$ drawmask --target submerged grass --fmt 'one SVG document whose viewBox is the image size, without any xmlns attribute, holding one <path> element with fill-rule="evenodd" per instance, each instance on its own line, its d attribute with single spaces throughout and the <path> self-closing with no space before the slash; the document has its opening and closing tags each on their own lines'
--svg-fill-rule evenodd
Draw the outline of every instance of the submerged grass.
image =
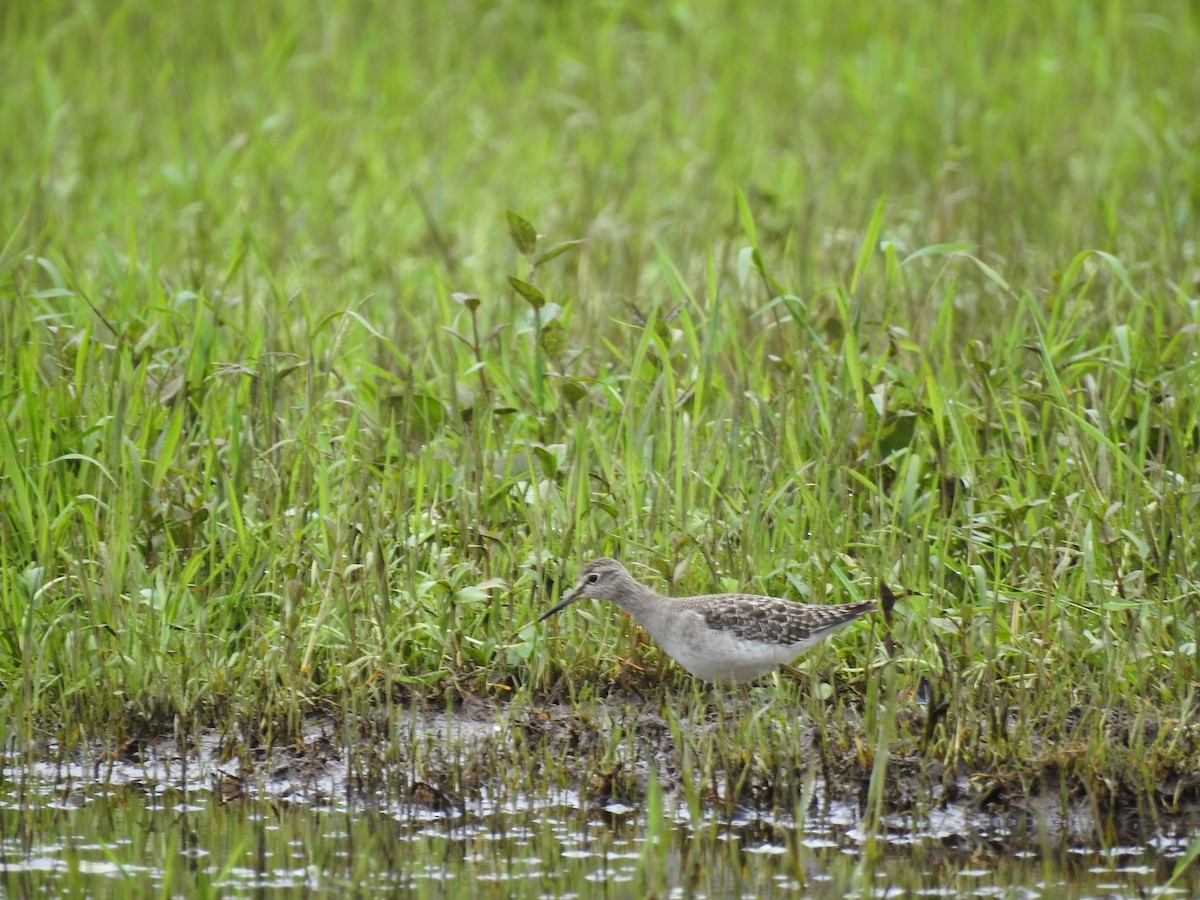
<svg viewBox="0 0 1200 900">
<path fill-rule="evenodd" d="M 143 0 L 122 2 L 11 4 L 1 13 L 0 294 L 0 669 L 3 736 L 11 744 L 218 728 L 256 745 L 296 738 L 313 710 L 364 722 L 416 697 L 451 702 L 486 694 L 535 721 L 542 701 L 567 699 L 582 709 L 617 690 L 648 691 L 676 740 L 687 798 L 741 797 L 782 779 L 794 799 L 815 774 L 875 773 L 869 800 L 877 815 L 889 758 L 934 761 L 944 772 L 990 772 L 1002 793 L 1065 785 L 1105 807 L 1132 794 L 1153 810 L 1196 800 L 1197 602 L 1197 154 L 1197 84 L 1181 77 L 1200 46 L 1192 5 L 1046 2 L 1033 11 L 991 6 L 842 6 L 453 4 L 440 10 L 334 3 L 316 20 L 297 2 L 187 8 L 165 20 Z M 529 625 L 590 555 L 622 556 L 659 588 L 677 592 L 744 589 L 823 602 L 873 597 L 881 581 L 910 591 L 888 631 L 880 620 L 853 630 L 802 664 L 805 680 L 766 679 L 773 708 L 711 731 L 689 681 L 611 610 L 583 605 L 543 630 Z M 600 773 L 619 760 L 627 726 L 598 721 Z"/>
</svg>

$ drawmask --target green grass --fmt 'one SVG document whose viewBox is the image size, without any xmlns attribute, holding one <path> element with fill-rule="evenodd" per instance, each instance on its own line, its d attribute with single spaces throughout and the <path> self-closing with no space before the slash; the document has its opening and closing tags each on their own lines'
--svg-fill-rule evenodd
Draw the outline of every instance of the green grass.
<svg viewBox="0 0 1200 900">
<path fill-rule="evenodd" d="M 815 679 L 798 694 L 772 681 L 868 772 L 881 747 L 1021 780 L 1061 771 L 1097 792 L 1152 789 L 1196 767 L 1198 491 L 1196 254 L 1200 85 L 1185 76 L 1200 51 L 1200 21 L 1190 3 L 894 4 L 447 4 L 198 4 L 171 11 L 128 3 L 16 3 L 0 11 L 0 396 L 0 668 L 4 737 L 16 743 L 219 726 L 269 740 L 295 735 L 312 709 L 358 712 L 414 696 L 591 699 L 641 665 L 667 705 L 689 684 L 610 609 L 582 605 L 545 630 L 527 626 L 590 555 L 620 555 L 671 592 L 742 588 L 829 603 L 875 595 L 879 580 L 917 592 L 901 605 L 889 657 L 878 626 L 853 630 L 803 666 Z M 893 722 L 924 675 L 948 706 L 937 728 Z M 699 749 L 731 771 L 729 746 Z M 534 249 L 512 209 L 544 233 Z M 1109 709 L 1133 722 L 1114 738 Z M 739 733 L 773 741 L 769 722 Z M 581 239 L 541 265 L 539 253 Z"/>
</svg>

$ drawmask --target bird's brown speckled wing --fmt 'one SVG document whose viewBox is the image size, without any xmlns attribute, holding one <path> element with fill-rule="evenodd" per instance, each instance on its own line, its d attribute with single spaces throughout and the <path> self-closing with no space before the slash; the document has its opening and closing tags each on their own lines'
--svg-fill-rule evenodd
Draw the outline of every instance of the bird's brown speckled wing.
<svg viewBox="0 0 1200 900">
<path fill-rule="evenodd" d="M 876 601 L 870 600 L 856 603 L 824 606 L 803 604 L 770 597 L 737 594 L 711 596 L 682 601 L 691 604 L 704 618 L 709 628 L 728 632 L 744 640 L 767 644 L 790 645 L 822 637 L 875 609 Z"/>
</svg>

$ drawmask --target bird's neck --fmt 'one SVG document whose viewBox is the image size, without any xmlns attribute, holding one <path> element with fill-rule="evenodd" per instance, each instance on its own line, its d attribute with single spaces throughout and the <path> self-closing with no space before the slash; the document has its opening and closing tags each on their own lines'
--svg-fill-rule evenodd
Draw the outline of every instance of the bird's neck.
<svg viewBox="0 0 1200 900">
<path fill-rule="evenodd" d="M 638 582 L 633 582 L 620 600 L 615 601 L 619 606 L 645 626 L 651 620 L 655 619 L 655 613 L 664 598 L 652 589 Z"/>
</svg>

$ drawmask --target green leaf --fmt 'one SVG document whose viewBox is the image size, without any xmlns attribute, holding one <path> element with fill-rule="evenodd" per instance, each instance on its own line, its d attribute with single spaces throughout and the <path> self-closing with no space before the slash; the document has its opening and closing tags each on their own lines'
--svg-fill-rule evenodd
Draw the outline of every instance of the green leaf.
<svg viewBox="0 0 1200 900">
<path fill-rule="evenodd" d="M 965 258 L 971 260 L 985 277 L 1006 293 L 1012 294 L 1013 290 L 1007 281 L 996 271 L 976 257 L 969 254 L 962 254 Z"/>
<path fill-rule="evenodd" d="M 466 336 L 449 326 L 442 326 L 443 330 L 447 332 L 465 344 L 469 347 L 474 348 L 472 341 Z"/>
<path fill-rule="evenodd" d="M 506 661 L 509 666 L 516 666 L 528 660 L 532 656 L 537 645 L 527 638 L 526 633 L 526 629 L 522 629 L 521 635 L 524 639 L 521 643 L 513 644 L 507 648 L 506 657 Z"/>
<path fill-rule="evenodd" d="M 586 385 L 574 380 L 564 380 L 560 387 L 560 393 L 569 405 L 574 406 L 582 399 L 587 396 L 588 390 Z"/>
<path fill-rule="evenodd" d="M 509 234 L 518 251 L 527 257 L 531 257 L 535 252 L 537 240 L 537 235 L 535 230 L 529 222 L 511 210 L 506 212 Z"/>
<path fill-rule="evenodd" d="M 946 448 L 945 403 L 938 380 L 927 359 L 922 359 L 922 366 L 929 401 L 929 406 L 938 440 L 939 448 Z"/>
<path fill-rule="evenodd" d="M 558 357 L 568 348 L 568 337 L 565 328 L 559 319 L 556 318 L 545 323 L 541 329 L 539 339 L 543 351 L 550 357 Z"/>
<path fill-rule="evenodd" d="M 152 490 L 156 490 L 161 485 L 167 471 L 174 459 L 182 430 L 184 418 L 184 404 L 176 407 L 166 428 L 161 435 L 155 449 L 156 457 L 153 473 L 150 484 Z"/>
<path fill-rule="evenodd" d="M 508 281 L 515 291 L 519 294 L 535 309 L 539 309 L 546 304 L 546 300 L 543 294 L 533 285 L 511 276 L 509 276 Z"/>
<path fill-rule="evenodd" d="M 877 203 L 868 227 L 867 233 L 861 246 L 851 280 L 849 293 L 853 297 L 856 293 L 859 282 L 868 265 L 870 260 L 878 245 L 878 238 L 881 228 L 883 215 L 886 204 L 886 194 Z"/>
<path fill-rule="evenodd" d="M 856 397 L 859 410 L 866 418 L 867 412 L 867 404 L 861 362 L 855 333 L 852 328 L 848 328 L 844 331 L 842 340 L 843 356 L 847 372 Z"/>
<path fill-rule="evenodd" d="M 754 255 L 754 246 L 747 246 L 740 250 L 737 257 L 737 282 L 740 289 L 744 292 L 749 281 Z"/>
<path fill-rule="evenodd" d="M 1092 254 L 1099 257 L 1107 263 L 1113 272 L 1134 298 L 1140 301 L 1141 296 L 1133 285 L 1126 269 L 1122 262 L 1116 257 L 1109 253 L 1099 250 L 1092 250 Z"/>
<path fill-rule="evenodd" d="M 411 434 L 418 439 L 426 440 L 432 437 L 445 420 L 446 416 L 444 406 L 436 397 L 421 393 L 396 393 L 390 398 L 400 414 L 407 417 L 407 424 Z"/>
<path fill-rule="evenodd" d="M 554 454 L 543 447 L 535 445 L 532 449 L 534 458 L 535 458 L 542 472 L 543 478 L 553 478 L 557 475 L 558 469 L 558 461 Z"/>
<path fill-rule="evenodd" d="M 238 239 L 235 249 L 234 255 L 226 269 L 221 281 L 221 293 L 225 293 L 242 265 L 250 249 L 250 243 L 243 232 Z"/>
<path fill-rule="evenodd" d="M 757 247 L 758 244 L 754 219 L 743 191 L 739 186 L 736 190 L 736 200 L 740 223 L 752 246 Z"/>
<path fill-rule="evenodd" d="M 695 304 L 695 299 L 682 274 L 663 247 L 657 240 L 652 238 L 662 274 L 668 285 L 671 297 L 675 299 L 686 299 Z"/>
<path fill-rule="evenodd" d="M 584 242 L 581 240 L 570 240 L 556 244 L 546 251 L 541 254 L 534 260 L 533 265 L 535 269 L 547 262 L 563 254 Z"/>
<path fill-rule="evenodd" d="M 975 245 L 968 243 L 942 243 L 923 247 L 910 254 L 899 263 L 899 267 L 902 268 L 919 259 L 930 256 L 947 255 L 962 253 L 969 253 L 975 249 Z"/>
<path fill-rule="evenodd" d="M 510 323 L 516 334 L 525 334 L 545 328 L 550 323 L 561 317 L 562 313 L 562 307 L 555 303 L 549 302 L 539 309 L 531 309 L 517 317 L 515 322 Z"/>
<path fill-rule="evenodd" d="M 843 355 L 846 370 L 855 394 L 859 410 L 866 418 L 868 414 L 863 374 L 854 319 L 846 296 L 840 289 L 835 292 L 835 299 L 844 329 L 842 337 Z"/>
</svg>

